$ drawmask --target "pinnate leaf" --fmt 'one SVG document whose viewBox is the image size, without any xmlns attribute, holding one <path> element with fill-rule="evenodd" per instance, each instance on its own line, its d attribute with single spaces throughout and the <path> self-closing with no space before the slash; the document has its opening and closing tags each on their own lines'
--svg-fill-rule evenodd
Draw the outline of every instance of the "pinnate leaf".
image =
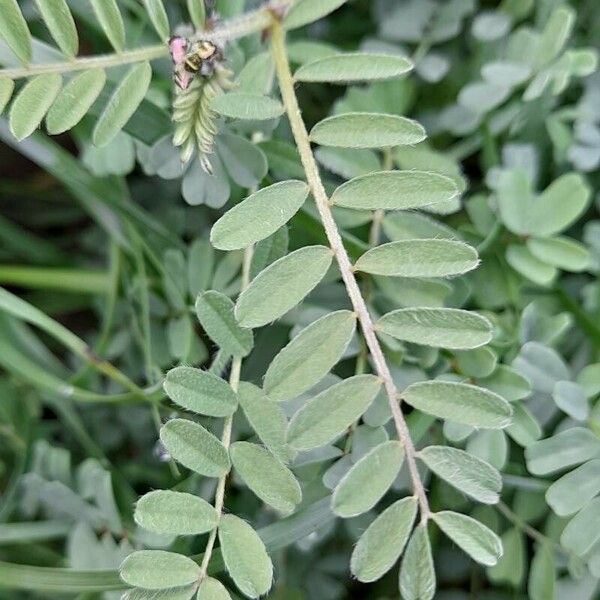
<svg viewBox="0 0 600 600">
<path fill-rule="evenodd" d="M 358 375 L 344 380 L 332 386 L 311 400 L 295 414 L 290 423 L 287 436 L 289 443 L 298 450 L 307 450 L 324 445 L 338 437 L 355 421 L 365 412 L 381 388 L 381 381 L 373 375 Z"/>
<path fill-rule="evenodd" d="M 418 456 L 432 472 L 460 491 L 485 504 L 496 504 L 499 500 L 499 496 L 502 486 L 502 480 L 498 470 L 486 462 L 460 449 L 444 446 L 429 446 L 419 452 Z"/>
<path fill-rule="evenodd" d="M 267 96 L 252 94 L 241 92 L 231 92 L 214 97 L 211 106 L 212 109 L 223 116 L 234 119 L 251 120 L 268 120 L 277 118 L 283 114 L 284 108 L 281 103 Z"/>
<path fill-rule="evenodd" d="M 207 335 L 225 352 L 235 357 L 243 357 L 249 354 L 253 346 L 253 334 L 251 330 L 240 326 L 237 321 L 234 314 L 234 304 L 228 297 L 217 291 L 211 290 L 198 295 L 195 306 L 198 318 Z"/>
<path fill-rule="evenodd" d="M 501 540 L 495 533 L 478 521 L 471 517 L 450 511 L 443 511 L 433 514 L 433 519 L 444 533 L 475 561 L 486 566 L 493 566 L 498 562 L 503 552 Z"/>
<path fill-rule="evenodd" d="M 412 384 L 403 392 L 402 397 L 407 403 L 421 411 L 439 418 L 445 419 L 479 428 L 501 429 L 510 425 L 512 418 L 512 409 L 509 403 L 500 396 L 490 391 L 469 384 L 439 381 L 429 381 Z"/>
<path fill-rule="evenodd" d="M 98 146 L 106 146 L 124 127 L 137 109 L 144 98 L 149 86 L 152 75 L 152 70 L 149 62 L 144 62 L 132 67 L 117 87 L 108 102 L 98 120 L 93 132 L 93 143 Z"/>
<path fill-rule="evenodd" d="M 436 580 L 430 544 L 426 524 L 420 524 L 415 529 L 410 539 L 404 555 L 401 567 L 399 581 L 400 590 L 403 600 L 433 600 L 436 589 Z"/>
<path fill-rule="evenodd" d="M 351 340 L 356 326 L 356 316 L 349 311 L 338 311 L 328 314 L 312 323 L 298 334 L 287 346 L 282 349 L 269 366 L 264 381 L 265 392 L 274 400 L 281 401 L 295 397 L 318 383 L 340 359 Z"/>
<path fill-rule="evenodd" d="M 123 21 L 116 0 L 89 0 L 93 8 L 95 14 L 104 32 L 114 48 L 119 52 L 124 49 L 125 41 L 125 31 Z"/>
<path fill-rule="evenodd" d="M 307 246 L 299 249 L 276 261 L 259 274 L 239 297 L 235 309 L 235 315 L 241 325 L 248 327 L 259 327 L 275 320 L 297 305 L 309 293 L 315 288 L 324 276 L 332 262 L 332 251 L 326 246 Z"/>
<path fill-rule="evenodd" d="M 413 526 L 417 511 L 417 500 L 413 497 L 397 501 L 384 510 L 369 526 L 361 536 L 353 551 L 351 561 L 351 572 L 360 582 L 371 582 L 377 580 L 390 570 L 401 554 L 407 541 Z"/>
<path fill-rule="evenodd" d="M 268 237 L 289 221 L 300 208 L 306 199 L 309 191 L 308 187 L 304 182 L 291 180 L 277 183 L 256 192 L 231 209 L 216 222 L 211 231 L 211 242 L 216 248 L 224 250 L 231 250 L 243 248 Z"/>
<path fill-rule="evenodd" d="M 217 514 L 213 506 L 200 497 L 191 494 L 166 490 L 155 490 L 141 497 L 136 506 L 134 517 L 137 524 L 148 531 L 160 534 L 189 535 L 204 533 L 213 529 L 217 524 Z"/>
<path fill-rule="evenodd" d="M 336 205 L 355 209 L 374 210 L 378 209 L 393 210 L 403 210 L 419 208 L 450 200 L 457 196 L 459 192 L 455 182 L 450 178 L 440 174 L 421 171 L 380 171 L 356 177 L 337 188 L 331 198 L 332 203 Z"/>
<path fill-rule="evenodd" d="M 221 548 L 225 564 L 230 575 L 240 591 L 250 598 L 257 598 L 267 593 L 271 586 L 273 575 L 273 566 L 263 542 L 251 526 L 243 520 L 233 514 L 227 514 L 222 516 L 219 527 L 218 534 Z"/>
<path fill-rule="evenodd" d="M 462 350 L 477 348 L 488 343 L 492 337 L 492 326 L 488 319 L 475 313 L 459 309 L 441 308 L 407 308 L 393 311 L 385 315 L 377 321 L 375 326 L 377 330 L 398 339 L 409 342 L 428 346 Z"/>
<path fill-rule="evenodd" d="M 229 384 L 219 377 L 209 372 L 190 367 L 180 366 L 169 371 L 166 376 L 163 387 L 168 396 L 178 405 L 197 414 L 218 417 L 224 417 L 232 415 L 237 408 L 237 396 Z"/>
<path fill-rule="evenodd" d="M 262 447 L 248 442 L 235 442 L 230 449 L 230 453 L 232 464 L 248 487 L 263 501 L 282 513 L 287 514 L 291 513 L 300 502 L 302 498 L 300 486 L 291 471 Z"/>
<path fill-rule="evenodd" d="M 44 20 L 46 25 L 52 36 L 63 53 L 67 56 L 72 58 L 77 55 L 79 44 L 76 26 L 70 10 L 65 0 L 35 0 L 36 5 Z"/>
<path fill-rule="evenodd" d="M 398 474 L 405 456 L 401 442 L 393 440 L 380 444 L 360 459 L 343 478 L 335 489 L 332 498 L 332 508 L 335 514 L 344 518 L 350 518 L 361 514 L 373 508 L 388 490 Z"/>
<path fill-rule="evenodd" d="M 123 581 L 129 585 L 152 590 L 172 588 L 192 584 L 199 578 L 200 568 L 194 561 L 184 555 L 158 550 L 142 550 L 129 555 L 122 564 L 120 568 L 120 575 Z"/>
<path fill-rule="evenodd" d="M 326 57 L 303 65 L 295 72 L 294 77 L 296 81 L 305 82 L 320 82 L 339 83 L 384 80 L 397 77 L 410 71 L 413 67 L 412 62 L 405 57 L 382 54 L 362 53 L 347 53 Z"/>
<path fill-rule="evenodd" d="M 32 46 L 31 35 L 18 3 L 17 0 L 3 0 L 0 12 L 0 36 L 5 40 L 9 47 L 23 64 L 29 63 L 32 55 Z"/>
<path fill-rule="evenodd" d="M 35 76 L 21 89 L 11 106 L 9 117 L 9 123 L 11 131 L 17 140 L 21 141 L 31 135 L 40 124 L 59 92 L 62 84 L 61 75 L 54 73 Z"/>
<path fill-rule="evenodd" d="M 426 139 L 425 129 L 415 121 L 404 117 L 394 115 L 373 113 L 356 112 L 342 114 L 326 118 L 314 126 L 310 134 L 311 141 L 324 146 L 329 146 L 353 148 L 380 148 L 394 146 L 415 144 Z"/>
<path fill-rule="evenodd" d="M 186 467 L 202 475 L 210 477 L 221 477 L 229 471 L 230 463 L 227 451 L 218 439 L 200 425 L 184 419 L 171 419 L 160 429 L 160 440 L 172 457 Z"/>
<path fill-rule="evenodd" d="M 69 81 L 55 99 L 46 117 L 46 125 L 49 133 L 56 135 L 69 130 L 80 122 L 101 93 L 106 81 L 106 75 L 103 69 L 96 69 L 81 73 Z"/>
<path fill-rule="evenodd" d="M 361 256 L 354 266 L 356 270 L 378 275 L 406 277 L 445 277 L 459 275 L 474 269 L 479 263 L 477 251 L 472 247 L 460 241 L 433 239 L 415 239 L 387 243 L 371 249 Z"/>
</svg>

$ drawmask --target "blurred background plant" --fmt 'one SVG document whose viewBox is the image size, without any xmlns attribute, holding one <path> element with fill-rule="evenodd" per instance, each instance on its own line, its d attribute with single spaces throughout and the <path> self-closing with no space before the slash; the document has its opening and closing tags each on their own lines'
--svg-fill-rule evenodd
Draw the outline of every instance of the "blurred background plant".
<svg viewBox="0 0 600 600">
<path fill-rule="evenodd" d="M 182 413 L 162 392 L 163 376 L 175 365 L 193 365 L 224 376 L 230 356 L 195 312 L 196 297 L 210 289 L 234 301 L 243 286 L 244 252 L 217 250 L 208 241 L 211 227 L 223 213 L 258 188 L 286 179 L 306 179 L 287 119 L 281 113 L 257 120 L 237 119 L 221 108 L 210 175 L 194 160 L 182 167 L 171 124 L 172 68 L 165 39 L 182 23 L 202 29 L 208 17 L 216 28 L 261 5 L 253 0 L 177 1 L 162 2 L 66 0 L 75 23 L 66 35 L 45 12 L 52 2 L 8 0 L 0 6 L 0 134 L 0 286 L 0 387 L 0 598 L 119 598 L 123 586 L 116 569 L 135 550 L 152 547 L 190 556 L 203 552 L 207 538 L 151 533 L 134 522 L 134 504 L 142 494 L 159 489 L 189 492 L 212 503 L 217 480 L 181 469 L 157 439 L 161 425 Z M 471 350 L 447 350 L 381 337 L 397 388 L 428 379 L 471 383 L 502 395 L 513 406 L 513 423 L 505 429 L 483 429 L 435 419 L 408 407 L 409 428 L 418 448 L 435 444 L 463 449 L 501 472 L 504 486 L 499 504 L 480 506 L 422 465 L 432 510 L 453 510 L 473 516 L 501 536 L 505 552 L 495 567 L 478 566 L 435 529 L 430 531 L 440 600 L 515 598 L 590 600 L 597 597 L 600 574 L 600 238 L 600 81 L 597 52 L 600 42 L 600 8 L 596 0 L 353 0 L 326 3 L 333 12 L 289 32 L 287 46 L 293 68 L 348 50 L 411 57 L 415 72 L 396 79 L 348 88 L 309 82 L 296 86 L 303 117 L 309 127 L 329 116 L 364 111 L 409 116 L 424 124 L 429 137 L 422 143 L 379 151 L 320 146 L 315 152 L 328 193 L 350 178 L 385 169 L 425 170 L 449 177 L 462 194 L 418 211 L 379 214 L 334 207 L 334 215 L 348 252 L 354 260 L 380 238 L 393 242 L 423 238 L 462 240 L 478 249 L 481 265 L 453 279 L 361 276 L 361 286 L 376 316 L 397 308 L 466 308 L 478 311 L 494 324 L 491 344 Z M 391 435 L 389 407 L 379 395 L 347 441 L 300 453 L 290 465 L 304 492 L 299 512 L 285 520 L 254 495 L 237 472 L 228 481 L 226 508 L 258 528 L 277 571 L 269 599 L 398 598 L 397 569 L 371 584 L 360 584 L 348 570 L 353 546 L 378 513 L 375 508 L 351 519 L 334 519 L 327 499 L 351 466 Z M 260 384 L 269 364 L 294 335 L 321 316 L 350 307 L 339 274 L 332 268 L 315 291 L 280 320 L 256 330 L 241 369 L 241 380 Z M 226 62 L 239 93 L 277 96 L 274 64 L 259 26 L 226 42 Z M 258 243 L 244 274 L 250 279 L 289 251 L 327 242 L 314 204 L 307 202 L 282 229 Z M 335 369 L 317 388 L 281 405 L 288 420 L 315 392 L 369 368 L 363 341 L 355 335 Z M 251 439 L 255 423 L 236 412 L 233 439 Z M 390 496 L 406 496 L 410 484 L 404 468 L 394 482 Z M 95 54 L 110 57 L 105 63 L 71 68 Z M 64 567 L 82 570 L 80 577 L 64 573 Z M 54 74 L 34 69 L 55 63 Z M 198 420 L 215 431 L 214 418 Z"/>
</svg>

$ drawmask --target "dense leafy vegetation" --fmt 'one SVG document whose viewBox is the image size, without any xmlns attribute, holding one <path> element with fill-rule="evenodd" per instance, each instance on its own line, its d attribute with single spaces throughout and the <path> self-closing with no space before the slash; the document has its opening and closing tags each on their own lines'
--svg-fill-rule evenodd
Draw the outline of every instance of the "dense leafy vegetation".
<svg viewBox="0 0 600 600">
<path fill-rule="evenodd" d="M 284 0 L 267 4 L 250 0 L 30 0 L 2 0 L 0 9 L 0 137 L 2 141 L 0 241 L 0 598 L 169 600 L 398 598 L 413 600 L 485 598 L 594 599 L 600 577 L 600 221 L 597 216 L 600 154 L 599 8 L 594 0 Z"/>
</svg>

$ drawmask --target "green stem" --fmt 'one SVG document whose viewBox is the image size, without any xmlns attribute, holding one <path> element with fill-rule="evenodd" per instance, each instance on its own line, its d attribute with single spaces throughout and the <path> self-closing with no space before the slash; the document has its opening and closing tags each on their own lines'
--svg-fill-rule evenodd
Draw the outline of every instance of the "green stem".
<svg viewBox="0 0 600 600">
<path fill-rule="evenodd" d="M 271 29 L 272 37 L 272 48 L 279 85 L 283 101 L 308 182 L 327 236 L 330 247 L 335 256 L 346 290 L 358 319 L 376 371 L 384 385 L 398 438 L 404 447 L 406 463 L 409 471 L 414 491 L 419 503 L 422 522 L 427 522 L 431 514 L 425 489 L 417 468 L 416 453 L 405 419 L 399 404 L 399 395 L 375 331 L 373 322 L 354 274 L 353 268 L 331 211 L 330 202 L 321 179 L 316 161 L 311 148 L 308 132 L 302 118 L 295 91 L 295 83 L 290 69 L 285 42 L 285 33 L 280 22 L 274 19 Z"/>
<path fill-rule="evenodd" d="M 201 565 L 199 581 L 201 581 L 206 577 L 218 530 L 216 526 L 210 533 Z M 217 515 L 219 521 L 223 512 L 226 485 L 229 472 L 219 478 L 215 495 L 215 500 L 214 505 Z M 242 276 L 241 291 L 243 291 L 248 287 L 250 280 L 250 274 L 253 251 L 253 246 L 250 246 L 245 249 L 242 269 Z M 234 392 L 237 392 L 239 386 L 242 362 L 241 357 L 234 357 L 232 362 L 229 383 Z M 221 442 L 227 451 L 231 443 L 231 438 L 233 419 L 233 414 L 225 419 Z"/>
<path fill-rule="evenodd" d="M 109 277 L 107 273 L 100 271 L 23 266 L 19 265 L 0 265 L 0 285 L 12 285 L 32 289 L 53 289 L 65 292 L 99 294 L 105 293 L 109 283 Z"/>
</svg>

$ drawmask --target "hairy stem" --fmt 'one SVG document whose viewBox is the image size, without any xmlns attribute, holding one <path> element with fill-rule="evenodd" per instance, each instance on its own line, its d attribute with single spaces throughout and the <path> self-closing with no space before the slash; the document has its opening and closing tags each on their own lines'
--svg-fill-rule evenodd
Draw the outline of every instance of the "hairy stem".
<svg viewBox="0 0 600 600">
<path fill-rule="evenodd" d="M 427 521 L 430 515 L 430 509 L 424 487 L 417 469 L 415 449 L 405 420 L 398 401 L 398 393 L 375 332 L 372 320 L 354 275 L 353 268 L 332 214 L 328 197 L 324 188 L 310 144 L 308 132 L 303 121 L 294 89 L 294 81 L 290 70 L 285 43 L 285 33 L 280 23 L 274 20 L 271 28 L 272 36 L 272 49 L 281 93 L 308 182 L 329 241 L 330 246 L 335 255 L 347 291 L 362 328 L 363 335 L 372 357 L 377 372 L 383 382 L 399 439 L 403 445 L 414 492 L 419 502 L 422 521 Z"/>
<path fill-rule="evenodd" d="M 210 533 L 201 565 L 199 580 L 201 581 L 206 577 L 218 530 L 218 525 Z M 216 490 L 214 506 L 217 513 L 217 523 L 220 519 L 223 512 L 226 484 L 229 473 L 227 473 L 219 479 Z M 245 248 L 242 269 L 242 278 L 241 291 L 243 291 L 248 287 L 250 280 L 250 270 L 253 253 L 253 245 Z M 239 386 L 242 361 L 241 358 L 235 357 L 232 362 L 229 383 L 233 390 L 237 392 Z M 233 415 L 226 418 L 221 438 L 221 442 L 226 449 L 230 449 Z"/>
<path fill-rule="evenodd" d="M 0 70 L 0 77 L 5 77 L 13 80 L 48 73 L 66 73 L 98 68 L 106 68 L 145 61 L 149 61 L 169 56 L 169 50 L 166 43 L 120 52 L 90 57 L 81 57 L 74 60 L 44 64 L 34 64 L 23 67 Z M 271 12 L 282 10 L 291 5 L 292 0 L 283 0 L 278 2 L 268 3 L 260 8 L 239 17 L 233 18 L 217 25 L 212 30 L 196 32 L 194 39 L 210 38 L 222 42 L 236 39 L 263 30 L 271 24 Z"/>
</svg>

